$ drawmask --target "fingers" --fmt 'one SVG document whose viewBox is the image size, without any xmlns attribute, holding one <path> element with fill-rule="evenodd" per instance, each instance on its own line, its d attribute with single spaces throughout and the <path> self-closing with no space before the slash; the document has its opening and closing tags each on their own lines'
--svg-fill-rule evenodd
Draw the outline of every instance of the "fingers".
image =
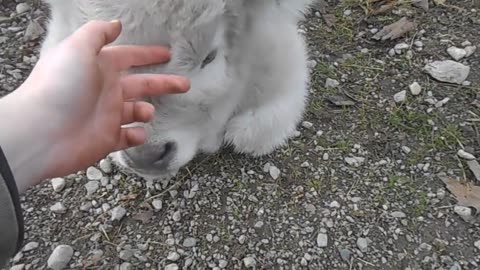
<svg viewBox="0 0 480 270">
<path fill-rule="evenodd" d="M 137 146 L 144 144 L 147 140 L 147 135 L 145 130 L 141 127 L 136 127 L 132 128 L 122 128 L 121 131 L 119 143 L 118 142 L 116 149 L 113 151 L 118 151 Z"/>
<path fill-rule="evenodd" d="M 124 104 L 122 120 L 121 125 L 125 125 L 130 124 L 136 122 L 144 122 L 142 123 L 149 122 L 153 118 L 155 110 L 153 105 L 147 102 L 138 101 L 136 102 L 125 102 Z"/>
<path fill-rule="evenodd" d="M 186 78 L 179 76 L 172 75 L 148 74 L 135 74 L 126 76 L 121 79 L 121 83 L 123 91 L 124 100 L 129 100 L 143 97 L 148 96 L 153 96 L 165 94 L 182 93 L 188 91 L 190 87 L 190 82 Z"/>
<path fill-rule="evenodd" d="M 79 44 L 86 46 L 90 49 L 94 50 L 96 54 L 100 52 L 103 47 L 111 43 L 118 38 L 121 32 L 122 28 L 120 21 L 105 22 L 103 21 L 90 21 L 79 28 L 73 35 L 69 37 L 68 42 L 78 45 Z"/>
<path fill-rule="evenodd" d="M 132 67 L 166 63 L 170 60 L 171 54 L 169 49 L 165 47 L 157 46 L 143 46 L 123 45 L 119 45 L 106 48 L 101 52 L 101 56 L 107 63 L 111 64 L 114 69 L 121 71 Z"/>
</svg>

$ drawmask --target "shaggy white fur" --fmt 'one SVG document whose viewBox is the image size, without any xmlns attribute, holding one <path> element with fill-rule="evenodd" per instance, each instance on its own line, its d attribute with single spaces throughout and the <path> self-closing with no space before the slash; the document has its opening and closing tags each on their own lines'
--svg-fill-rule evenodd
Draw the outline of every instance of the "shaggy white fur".
<svg viewBox="0 0 480 270">
<path fill-rule="evenodd" d="M 121 19 L 124 28 L 116 44 L 169 45 L 173 53 L 172 60 L 167 64 L 130 70 L 133 72 L 167 73 L 183 75 L 191 80 L 191 90 L 186 94 L 147 98 L 158 110 L 153 122 L 144 125 L 150 136 L 148 144 L 112 154 L 113 159 L 119 164 L 146 178 L 163 178 L 173 175 L 199 152 L 213 153 L 223 145 L 232 145 L 237 152 L 258 156 L 268 154 L 285 143 L 294 132 L 303 115 L 308 94 L 307 50 L 302 36 L 298 33 L 297 25 L 312 0 L 153 0 L 131 1 L 105 0 L 45 0 L 51 7 L 51 17 L 41 53 L 58 43 L 87 21 L 96 19 L 105 20 Z"/>
</svg>

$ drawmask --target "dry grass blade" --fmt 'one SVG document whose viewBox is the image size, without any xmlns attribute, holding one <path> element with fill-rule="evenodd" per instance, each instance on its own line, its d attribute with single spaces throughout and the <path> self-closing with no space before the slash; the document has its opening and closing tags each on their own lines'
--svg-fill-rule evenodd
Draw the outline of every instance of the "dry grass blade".
<svg viewBox="0 0 480 270">
<path fill-rule="evenodd" d="M 327 26 L 331 28 L 332 27 L 334 26 L 337 20 L 335 16 L 336 15 L 330 14 L 322 14 L 322 18 L 323 18 Z"/>
<path fill-rule="evenodd" d="M 398 21 L 385 27 L 374 36 L 373 35 L 373 39 L 378 40 L 383 40 L 381 41 L 388 40 L 388 39 L 392 40 L 396 39 L 405 35 L 416 28 L 416 23 L 409 21 L 405 16 Z"/>
<path fill-rule="evenodd" d="M 469 207 L 474 207 L 478 211 L 480 211 L 480 186 L 475 186 L 468 183 L 462 183 L 453 179 L 449 177 L 441 177 L 441 179 L 445 184 L 450 192 L 454 195 L 457 200 L 457 204 L 462 206 Z"/>
</svg>

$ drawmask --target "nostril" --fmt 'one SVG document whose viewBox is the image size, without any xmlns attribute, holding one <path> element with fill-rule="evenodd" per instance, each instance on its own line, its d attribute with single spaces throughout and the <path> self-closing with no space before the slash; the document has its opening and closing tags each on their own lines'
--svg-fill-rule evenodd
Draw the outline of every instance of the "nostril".
<svg viewBox="0 0 480 270">
<path fill-rule="evenodd" d="M 172 152 L 174 151 L 175 147 L 175 143 L 171 142 L 170 142 L 168 143 L 167 143 L 163 146 L 163 150 L 158 157 L 155 162 L 161 161 L 169 157 Z"/>
</svg>

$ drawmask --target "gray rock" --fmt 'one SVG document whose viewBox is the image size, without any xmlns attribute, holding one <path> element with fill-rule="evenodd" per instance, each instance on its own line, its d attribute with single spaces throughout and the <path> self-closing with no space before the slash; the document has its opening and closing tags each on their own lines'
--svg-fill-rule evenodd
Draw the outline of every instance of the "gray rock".
<svg viewBox="0 0 480 270">
<path fill-rule="evenodd" d="M 28 243 L 24 246 L 23 251 L 26 252 L 33 250 L 39 247 L 39 243 L 37 242 L 30 242 Z"/>
<path fill-rule="evenodd" d="M 465 57 L 467 53 L 464 49 L 459 48 L 455 47 L 451 47 L 447 49 L 447 53 L 455 60 L 458 61 Z"/>
<path fill-rule="evenodd" d="M 435 61 L 426 65 L 424 69 L 428 74 L 438 81 L 451 83 L 458 84 L 462 84 L 467 78 L 470 72 L 470 67 L 454 61 L 450 60 L 443 61 Z"/>
<path fill-rule="evenodd" d="M 107 174 L 112 172 L 112 166 L 111 162 L 107 159 L 104 159 L 100 161 L 99 164 L 100 169 L 105 173 L 107 173 Z"/>
<path fill-rule="evenodd" d="M 458 149 L 457 155 L 461 158 L 465 159 L 466 160 L 473 160 L 477 158 L 473 155 L 474 154 L 469 153 L 462 149 L 460 149 L 459 151 Z"/>
<path fill-rule="evenodd" d="M 27 27 L 25 31 L 24 38 L 25 41 L 30 41 L 35 40 L 42 36 L 45 32 L 45 31 L 41 25 L 37 22 L 35 21 L 31 21 Z"/>
<path fill-rule="evenodd" d="M 123 250 L 119 252 L 119 256 L 118 256 L 121 260 L 126 261 L 131 260 L 129 259 L 133 256 L 133 252 L 129 250 Z"/>
<path fill-rule="evenodd" d="M 57 270 L 61 270 L 65 268 L 67 268 L 66 267 L 70 261 L 73 255 L 74 251 L 72 247 L 68 245 L 58 245 L 54 250 L 48 259 L 47 264 L 50 269 Z"/>
<path fill-rule="evenodd" d="M 351 253 L 352 252 L 347 249 L 340 249 L 339 252 L 342 259 L 347 262 L 350 262 Z"/>
<path fill-rule="evenodd" d="M 24 13 L 30 10 L 31 8 L 29 4 L 27 3 L 19 3 L 16 7 L 16 11 L 19 15 L 20 14 Z"/>
<path fill-rule="evenodd" d="M 95 167 L 89 167 L 86 172 L 86 175 L 89 180 L 101 180 L 102 176 L 103 178 L 103 173 L 98 169 Z"/>
<path fill-rule="evenodd" d="M 61 214 L 66 213 L 67 209 L 62 202 L 58 202 L 56 203 L 50 207 L 50 209 L 52 212 Z"/>
<path fill-rule="evenodd" d="M 65 188 L 66 184 L 66 182 L 64 178 L 53 178 L 52 180 L 51 178 L 51 183 L 52 187 L 55 192 L 59 192 L 61 191 Z"/>
<path fill-rule="evenodd" d="M 25 268 L 25 264 L 18 264 L 20 265 L 15 265 L 10 268 L 10 270 L 24 270 Z"/>
<path fill-rule="evenodd" d="M 167 260 L 174 262 L 178 261 L 180 259 L 180 255 L 176 252 L 170 252 L 167 257 Z"/>
<path fill-rule="evenodd" d="M 194 238 L 191 237 L 184 239 L 183 244 L 183 246 L 188 248 L 193 247 L 196 245 L 196 241 L 198 241 Z"/>
<path fill-rule="evenodd" d="M 478 240 L 474 242 L 474 246 L 479 250 L 480 250 L 480 240 Z"/>
<path fill-rule="evenodd" d="M 400 211 L 394 211 L 396 212 L 392 212 L 390 215 L 395 218 L 406 218 L 406 214 Z"/>
<path fill-rule="evenodd" d="M 333 79 L 327 78 L 325 83 L 325 87 L 328 88 L 335 88 L 339 86 L 340 84 L 337 80 Z"/>
<path fill-rule="evenodd" d="M 412 83 L 409 87 L 410 91 L 412 95 L 416 96 L 420 95 L 420 94 L 422 90 L 422 88 L 418 82 L 416 82 Z"/>
<path fill-rule="evenodd" d="M 359 248 L 361 252 L 366 252 L 368 248 L 368 240 L 365 238 L 358 238 L 356 243 L 358 248 Z"/>
<path fill-rule="evenodd" d="M 302 127 L 306 128 L 304 129 L 309 129 L 313 127 L 313 123 L 307 121 L 303 121 L 302 123 Z"/>
<path fill-rule="evenodd" d="M 163 206 L 163 204 L 162 200 L 153 200 L 152 202 L 152 206 L 153 206 L 155 210 L 161 210 Z"/>
<path fill-rule="evenodd" d="M 256 262 L 254 258 L 248 256 L 243 259 L 244 266 L 248 268 L 254 268 L 256 264 Z"/>
<path fill-rule="evenodd" d="M 278 179 L 281 173 L 279 169 L 275 166 L 271 165 L 269 168 L 269 172 L 270 176 L 275 180 Z"/>
<path fill-rule="evenodd" d="M 111 214 L 111 220 L 115 221 L 115 220 L 119 221 L 123 219 L 127 212 L 125 208 L 119 206 L 112 209 Z"/>
<path fill-rule="evenodd" d="M 179 209 L 178 211 L 174 212 L 173 216 L 172 217 L 173 221 L 178 222 L 181 220 L 181 214 Z"/>
<path fill-rule="evenodd" d="M 133 266 L 132 264 L 127 262 L 123 262 L 120 266 L 120 269 L 118 270 L 133 270 Z"/>
<path fill-rule="evenodd" d="M 227 267 L 228 263 L 226 260 L 219 260 L 219 266 L 221 269 L 225 269 Z"/>
<path fill-rule="evenodd" d="M 87 192 L 87 195 L 92 195 L 96 192 L 97 192 L 100 187 L 100 185 L 99 181 L 93 180 L 95 181 L 90 181 L 84 185 L 85 188 Z"/>
<path fill-rule="evenodd" d="M 466 54 L 465 57 L 469 57 L 474 54 L 477 48 L 476 46 L 467 46 L 466 48 L 465 46 L 465 50 Z"/>
<path fill-rule="evenodd" d="M 404 91 L 401 91 L 397 93 L 393 96 L 394 101 L 397 103 L 401 103 L 405 101 L 406 99 L 406 95 L 407 91 L 406 90 L 402 90 Z"/>
<path fill-rule="evenodd" d="M 318 247 L 319 247 L 323 248 L 328 246 L 328 235 L 323 233 L 319 233 L 317 236 L 317 243 Z"/>
<path fill-rule="evenodd" d="M 179 266 L 177 264 L 173 263 L 171 264 L 169 264 L 165 266 L 164 270 L 179 270 Z"/>
</svg>

